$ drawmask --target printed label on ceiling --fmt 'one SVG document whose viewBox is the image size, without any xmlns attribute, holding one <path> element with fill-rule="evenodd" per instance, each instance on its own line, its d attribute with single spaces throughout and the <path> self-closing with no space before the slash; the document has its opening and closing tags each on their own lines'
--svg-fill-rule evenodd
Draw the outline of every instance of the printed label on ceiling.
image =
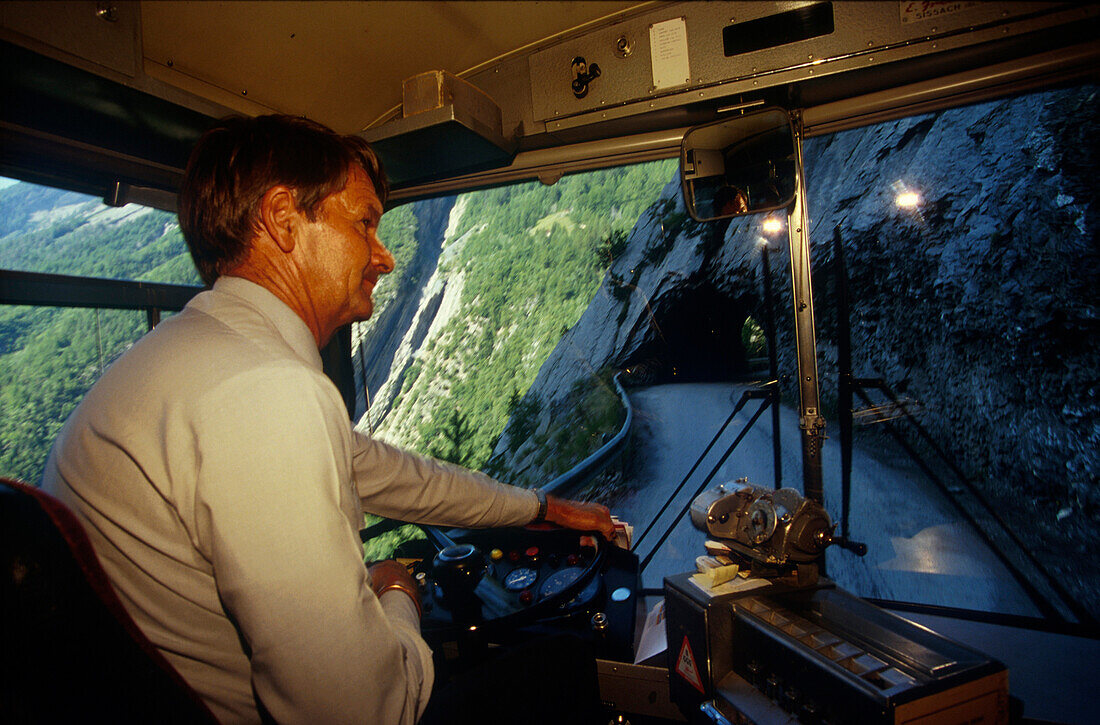
<svg viewBox="0 0 1100 725">
<path fill-rule="evenodd" d="M 650 25 L 650 40 L 653 86 L 655 90 L 687 84 L 690 79 L 686 26 L 685 18 L 680 17 Z"/>
</svg>

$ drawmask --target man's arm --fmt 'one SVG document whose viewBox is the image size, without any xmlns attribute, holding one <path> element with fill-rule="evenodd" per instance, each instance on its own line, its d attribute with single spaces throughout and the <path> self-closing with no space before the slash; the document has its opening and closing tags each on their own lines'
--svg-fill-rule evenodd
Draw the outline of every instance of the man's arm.
<svg viewBox="0 0 1100 725">
<path fill-rule="evenodd" d="M 540 505 L 534 491 L 503 484 L 483 474 L 413 454 L 360 434 L 354 433 L 353 475 L 365 510 L 390 518 L 426 524 L 482 528 L 525 525 L 535 520 Z M 599 531 L 609 539 L 613 534 L 613 525 L 607 508 L 598 504 L 584 503 L 548 496 L 545 521 L 569 528 L 588 531 Z"/>
<path fill-rule="evenodd" d="M 485 475 L 399 449 L 386 443 L 355 433 L 353 437 L 353 476 L 364 510 L 390 518 L 424 524 L 483 528 L 525 525 L 533 520 L 539 506 L 533 491 L 502 484 Z"/>
</svg>

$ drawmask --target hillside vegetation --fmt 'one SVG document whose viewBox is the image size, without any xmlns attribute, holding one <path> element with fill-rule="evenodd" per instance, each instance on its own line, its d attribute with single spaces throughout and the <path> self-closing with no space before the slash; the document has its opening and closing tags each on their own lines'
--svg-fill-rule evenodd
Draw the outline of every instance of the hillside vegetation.
<svg viewBox="0 0 1100 725">
<path fill-rule="evenodd" d="M 0 305 L 0 474 L 37 483 L 52 441 L 66 418 L 103 370 L 147 330 L 144 311 L 45 308 Z M 112 208 L 84 195 L 22 183 L 0 189 L 0 268 L 27 271 L 184 284 L 200 284 L 174 215 L 134 206 Z"/>
<path fill-rule="evenodd" d="M 455 200 L 436 274 L 443 280 L 449 295 L 440 306 L 446 308 L 400 382 L 400 392 L 375 434 L 400 445 L 476 468 L 485 468 L 493 447 L 514 412 L 530 415 L 530 410 L 516 408 L 546 358 L 587 307 L 627 235 L 676 171 L 674 160 L 567 176 L 551 187 L 535 182 L 465 194 Z M 402 209 L 387 213 L 381 233 L 386 244 L 413 252 L 403 239 L 390 236 L 415 224 L 415 208 L 403 213 Z M 404 285 L 399 255 L 399 270 L 379 286 L 380 293 Z"/>
</svg>

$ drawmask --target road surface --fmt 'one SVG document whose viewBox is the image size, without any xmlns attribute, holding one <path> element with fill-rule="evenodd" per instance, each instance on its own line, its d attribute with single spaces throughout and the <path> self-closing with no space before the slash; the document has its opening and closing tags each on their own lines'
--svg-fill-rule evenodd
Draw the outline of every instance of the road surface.
<svg viewBox="0 0 1100 725">
<path fill-rule="evenodd" d="M 1039 617 L 1037 609 L 1005 567 L 934 484 L 900 458 L 890 459 L 886 450 L 866 451 L 856 447 L 853 453 L 850 535 L 868 545 L 868 553 L 863 559 L 835 546 L 828 550 L 828 573 L 838 584 L 861 596 Z M 762 403 L 751 400 L 735 419 L 651 532 L 641 540 L 637 539 L 661 509 L 733 409 L 745 386 L 729 383 L 653 386 L 629 391 L 635 414 L 633 436 L 634 463 L 627 482 L 632 490 L 612 511 L 635 526 L 635 550 L 644 558 Z M 755 485 L 772 486 L 771 413 L 765 411 L 707 487 L 745 477 Z M 693 528 L 688 515 L 683 516 L 642 575 L 645 587 L 660 587 L 664 576 L 693 569 L 696 556 L 703 554 L 703 533 Z M 796 411 L 784 407 L 781 412 L 782 466 L 784 485 L 801 490 L 801 451 Z M 826 506 L 835 523 L 840 519 L 840 446 L 832 430 L 823 450 Z"/>
</svg>

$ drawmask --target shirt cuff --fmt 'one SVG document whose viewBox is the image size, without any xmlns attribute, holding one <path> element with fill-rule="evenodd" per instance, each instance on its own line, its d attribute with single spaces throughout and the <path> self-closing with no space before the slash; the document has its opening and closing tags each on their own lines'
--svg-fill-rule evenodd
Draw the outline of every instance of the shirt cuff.
<svg viewBox="0 0 1100 725">
<path fill-rule="evenodd" d="M 420 635 L 420 620 L 416 606 L 408 595 L 398 590 L 389 590 L 379 597 L 379 602 L 405 649 L 407 673 L 414 681 L 419 679 L 419 687 L 412 688 L 417 720 L 423 714 L 434 686 L 434 668 L 431 650 Z"/>
<path fill-rule="evenodd" d="M 383 593 L 379 599 L 380 604 L 388 617 L 399 619 L 403 623 L 410 624 L 419 633 L 420 616 L 415 603 L 407 593 L 396 589 L 392 589 Z"/>
</svg>

